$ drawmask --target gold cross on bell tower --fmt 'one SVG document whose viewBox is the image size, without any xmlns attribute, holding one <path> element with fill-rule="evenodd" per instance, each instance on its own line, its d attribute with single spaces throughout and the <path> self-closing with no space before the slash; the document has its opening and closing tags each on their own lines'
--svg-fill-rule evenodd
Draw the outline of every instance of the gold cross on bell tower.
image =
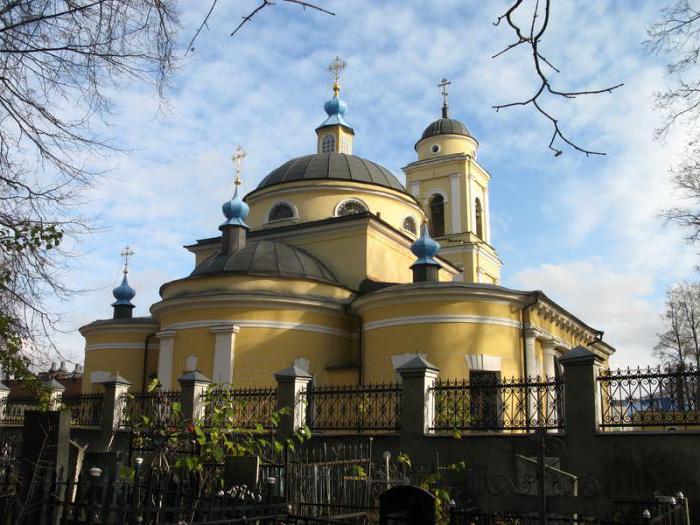
<svg viewBox="0 0 700 525">
<path fill-rule="evenodd" d="M 246 152 L 239 144 L 231 158 L 232 162 L 233 161 L 236 172 L 236 177 L 234 183 L 237 186 L 241 186 L 242 182 L 240 178 L 240 174 L 242 170 L 242 162 L 246 156 Z"/>
<path fill-rule="evenodd" d="M 443 118 L 448 118 L 448 94 L 447 87 L 452 83 L 445 78 L 444 77 L 438 85 L 442 89 L 441 93 L 443 97 L 443 101 L 442 114 Z"/>
<path fill-rule="evenodd" d="M 126 275 L 128 272 L 128 268 L 129 260 L 134 254 L 134 252 L 128 244 L 122 251 L 120 254 L 123 259 L 124 263 L 124 268 L 123 273 Z"/>
<path fill-rule="evenodd" d="M 330 63 L 327 69 L 331 74 L 334 80 L 333 90 L 336 96 L 338 95 L 340 89 L 339 86 L 339 80 L 344 70 L 347 66 L 347 63 L 338 56 L 336 56 L 334 60 Z"/>
</svg>

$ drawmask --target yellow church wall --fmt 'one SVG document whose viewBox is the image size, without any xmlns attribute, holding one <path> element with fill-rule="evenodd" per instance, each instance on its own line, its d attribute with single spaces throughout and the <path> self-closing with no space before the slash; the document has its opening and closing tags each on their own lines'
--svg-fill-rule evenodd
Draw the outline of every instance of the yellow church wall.
<svg viewBox="0 0 700 525">
<path fill-rule="evenodd" d="M 445 316 L 456 315 L 471 315 L 487 317 L 515 322 L 519 322 L 518 310 L 514 310 L 510 304 L 495 302 L 468 300 L 458 300 L 450 301 L 440 300 L 439 295 L 433 297 L 427 296 L 412 299 L 407 297 L 402 301 L 400 293 L 396 293 L 398 303 L 376 308 L 363 308 L 361 313 L 364 323 L 379 321 L 394 318 L 424 315 L 441 315 Z"/>
<path fill-rule="evenodd" d="M 250 213 L 246 222 L 254 229 L 280 225 L 281 222 L 268 223 L 267 217 L 272 206 L 279 202 L 289 202 L 298 211 L 298 218 L 289 222 L 307 222 L 325 219 L 336 216 L 336 208 L 342 201 L 353 198 L 362 201 L 372 214 L 381 214 L 382 219 L 401 231 L 404 219 L 408 216 L 412 216 L 418 226 L 423 222 L 424 215 L 420 207 L 408 194 L 377 185 L 357 183 L 350 181 L 333 181 L 316 180 L 296 183 L 292 182 L 254 192 L 245 197 L 250 207 Z"/>
<path fill-rule="evenodd" d="M 461 135 L 438 135 L 421 140 L 417 143 L 415 148 L 420 160 L 435 158 L 446 155 L 457 154 L 466 154 L 475 157 L 478 143 L 474 138 Z M 431 152 L 432 145 L 440 145 L 440 151 L 436 153 Z"/>
<path fill-rule="evenodd" d="M 364 376 L 366 381 L 371 382 L 393 380 L 396 376 L 390 356 L 411 353 L 422 353 L 427 360 L 440 369 L 440 378 L 463 378 L 468 376 L 468 369 L 465 358 L 466 354 L 488 354 L 502 357 L 501 374 L 508 377 L 520 375 L 520 329 L 513 327 L 471 323 L 421 323 L 407 325 L 376 328 L 363 333 Z"/>
</svg>

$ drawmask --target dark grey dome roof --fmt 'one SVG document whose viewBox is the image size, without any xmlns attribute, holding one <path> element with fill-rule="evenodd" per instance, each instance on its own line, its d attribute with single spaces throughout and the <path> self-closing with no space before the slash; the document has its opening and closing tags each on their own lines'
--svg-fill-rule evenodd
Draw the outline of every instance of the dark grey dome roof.
<svg viewBox="0 0 700 525">
<path fill-rule="evenodd" d="M 343 180 L 380 185 L 401 191 L 405 191 L 404 187 L 394 175 L 385 168 L 373 162 L 354 155 L 335 153 L 325 153 L 323 154 L 313 154 L 295 158 L 286 162 L 268 174 L 257 186 L 257 190 L 277 184 L 302 180 Z"/>
<path fill-rule="evenodd" d="M 421 137 L 422 140 L 432 136 L 448 134 L 454 134 L 467 136 L 471 136 L 469 131 L 463 123 L 455 119 L 445 118 L 441 118 L 431 123 L 424 131 Z"/>
<path fill-rule="evenodd" d="M 218 253 L 201 262 L 190 276 L 198 276 L 222 273 L 236 273 L 250 275 L 289 278 L 307 279 L 334 283 L 338 282 L 331 270 L 319 259 L 300 248 L 282 242 L 261 240 L 248 243 L 243 249 L 224 255 Z"/>
</svg>

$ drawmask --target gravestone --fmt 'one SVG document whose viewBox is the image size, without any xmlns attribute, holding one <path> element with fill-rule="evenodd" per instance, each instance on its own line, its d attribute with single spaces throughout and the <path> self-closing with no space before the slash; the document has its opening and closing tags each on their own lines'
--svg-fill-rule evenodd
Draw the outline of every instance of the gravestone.
<svg viewBox="0 0 700 525">
<path fill-rule="evenodd" d="M 390 489 L 381 494 L 379 498 L 380 504 L 380 525 L 435 525 L 435 497 L 427 491 L 418 487 L 407 485 L 402 485 Z"/>
</svg>

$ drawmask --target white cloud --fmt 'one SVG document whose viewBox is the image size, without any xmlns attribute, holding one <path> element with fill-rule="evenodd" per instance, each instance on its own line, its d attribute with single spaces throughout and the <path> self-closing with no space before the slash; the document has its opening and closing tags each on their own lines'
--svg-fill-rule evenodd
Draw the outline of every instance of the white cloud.
<svg viewBox="0 0 700 525">
<path fill-rule="evenodd" d="M 654 283 L 649 274 L 618 271 L 612 269 L 599 258 L 560 264 L 545 264 L 519 271 L 514 277 L 515 284 L 523 288 L 543 290 L 549 297 L 594 328 L 604 330 L 604 340 L 618 348 L 612 362 L 616 367 L 648 362 L 650 351 L 656 341 L 656 333 L 660 331 L 661 322 L 658 316 L 661 306 L 659 299 L 654 297 Z"/>
</svg>

